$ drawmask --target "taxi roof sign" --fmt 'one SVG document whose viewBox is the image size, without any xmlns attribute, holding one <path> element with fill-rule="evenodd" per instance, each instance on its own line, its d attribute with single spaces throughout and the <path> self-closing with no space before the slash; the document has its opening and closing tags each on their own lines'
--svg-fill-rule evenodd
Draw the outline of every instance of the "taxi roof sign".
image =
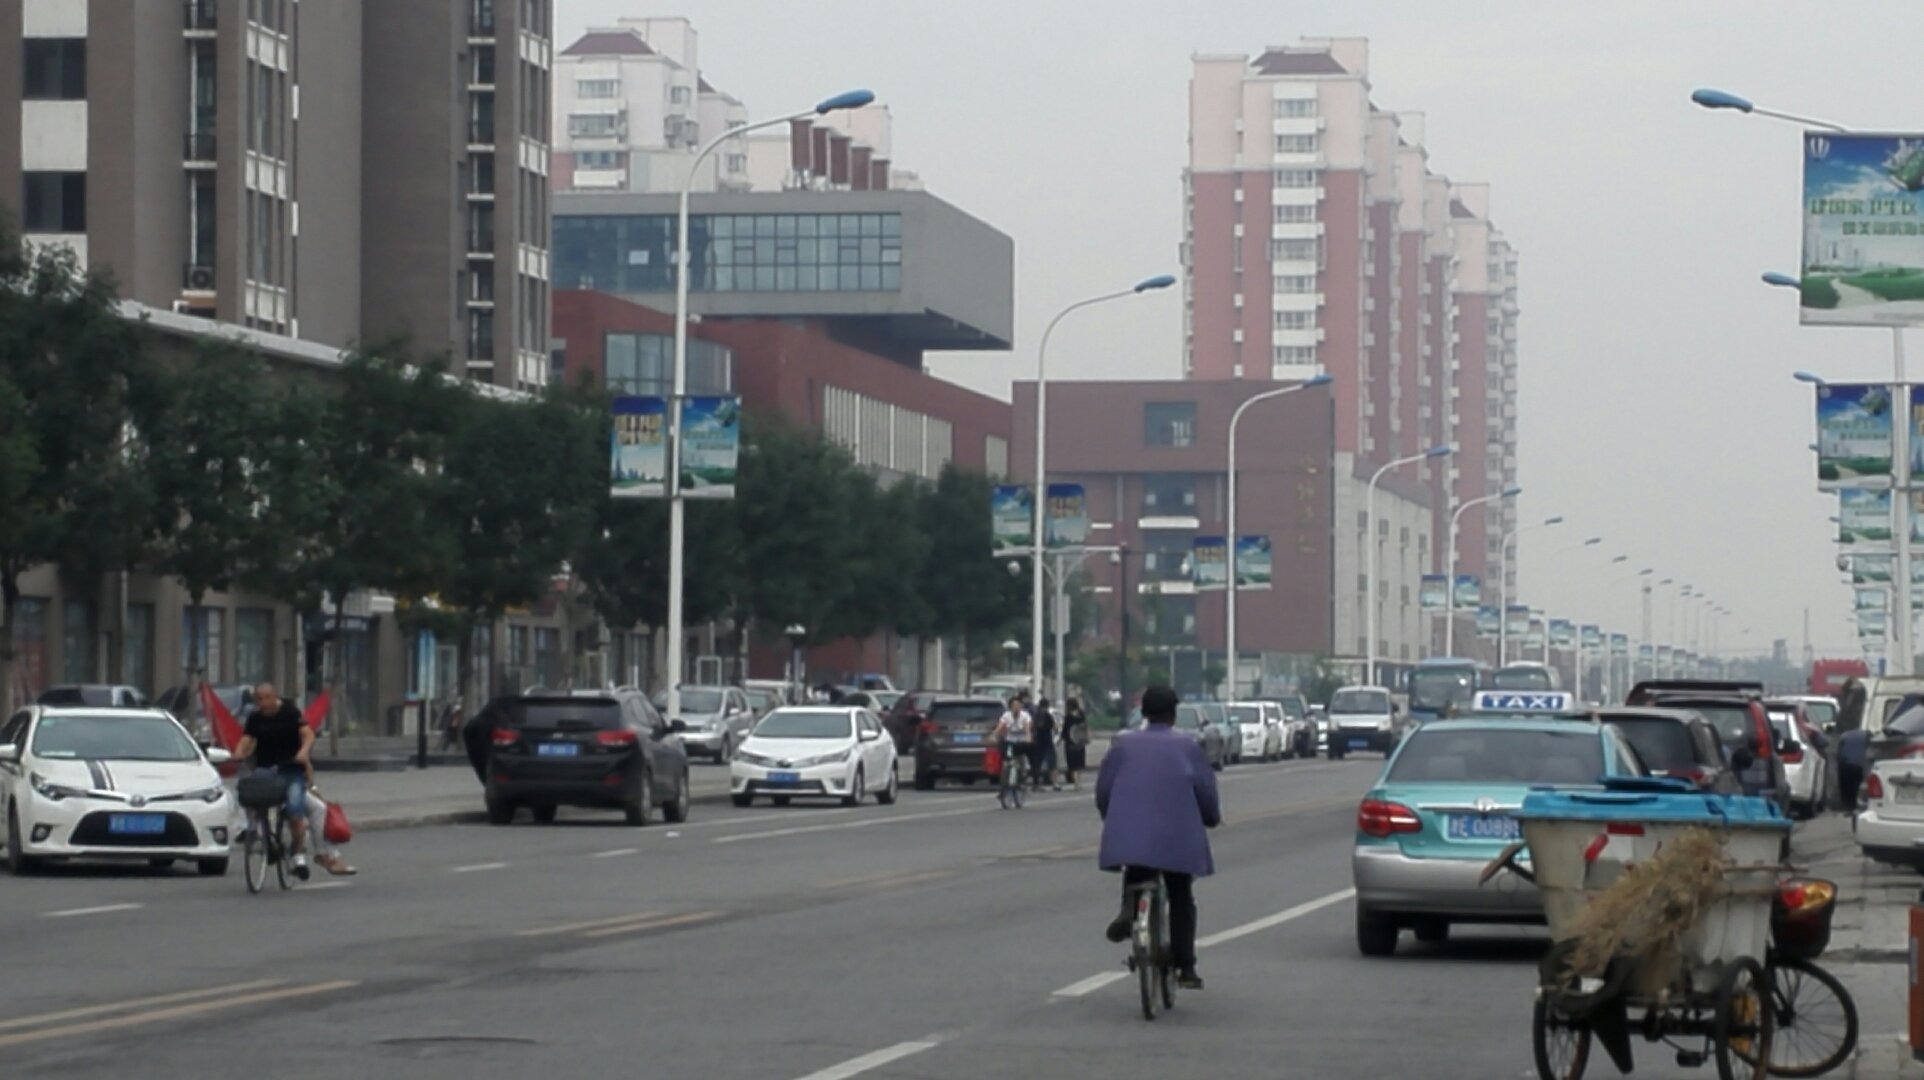
<svg viewBox="0 0 1924 1080">
<path fill-rule="evenodd" d="M 1576 708 L 1575 694 L 1568 692 L 1487 690 L 1474 694 L 1472 709 L 1476 712 L 1563 714 L 1574 712 Z"/>
</svg>

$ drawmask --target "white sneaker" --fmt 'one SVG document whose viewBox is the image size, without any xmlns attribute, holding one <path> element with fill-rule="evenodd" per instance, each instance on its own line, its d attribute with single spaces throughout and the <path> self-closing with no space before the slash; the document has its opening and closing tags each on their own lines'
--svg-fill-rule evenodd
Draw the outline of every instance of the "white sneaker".
<svg viewBox="0 0 1924 1080">
<path fill-rule="evenodd" d="M 307 859 L 304 854 L 295 854 L 292 863 L 292 870 L 297 878 L 304 881 L 309 879 L 310 871 Z"/>
</svg>

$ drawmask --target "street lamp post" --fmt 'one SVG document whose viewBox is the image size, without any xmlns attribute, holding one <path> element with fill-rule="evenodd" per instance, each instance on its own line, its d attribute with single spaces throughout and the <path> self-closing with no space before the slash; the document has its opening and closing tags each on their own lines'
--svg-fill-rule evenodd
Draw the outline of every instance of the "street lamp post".
<svg viewBox="0 0 1924 1080">
<path fill-rule="evenodd" d="M 1555 526 L 1564 523 L 1564 516 L 1558 515 L 1530 525 L 1520 525 L 1510 530 L 1504 535 L 1499 552 L 1499 585 L 1500 591 L 1499 648 L 1498 665 L 1508 661 L 1508 599 L 1509 553 L 1511 546 L 1520 534 L 1531 529 Z"/>
<path fill-rule="evenodd" d="M 1048 344 L 1057 325 L 1069 314 L 1082 308 L 1151 291 L 1164 289 L 1176 283 L 1175 276 L 1164 274 L 1144 279 L 1131 288 L 1104 294 L 1075 302 L 1058 312 L 1046 326 L 1039 345 L 1037 363 L 1035 433 L 1035 464 L 1032 495 L 1033 510 L 1032 537 L 1034 564 L 1032 587 L 1032 692 L 1039 697 L 1043 694 L 1043 632 L 1045 527 L 1048 498 L 1046 462 L 1047 443 L 1046 378 L 1046 360 Z"/>
<path fill-rule="evenodd" d="M 1443 656 L 1454 657 L 1454 627 L 1456 619 L 1456 602 L 1454 588 L 1458 550 L 1458 538 L 1461 518 L 1464 512 L 1470 509 L 1493 501 L 1515 497 L 1521 493 L 1520 486 L 1512 485 L 1499 492 L 1466 501 L 1451 516 L 1448 535 L 1446 572 L 1447 576 L 1446 589 L 1448 600 L 1445 607 L 1445 638 Z"/>
<path fill-rule="evenodd" d="M 1376 685 L 1377 635 L 1377 581 L 1379 560 L 1374 510 L 1374 494 L 1380 479 L 1392 469 L 1419 461 L 1447 456 L 1455 450 L 1452 446 L 1440 445 L 1421 453 L 1392 460 L 1375 470 L 1368 484 L 1366 494 L 1366 632 L 1367 636 L 1366 649 L 1365 685 Z"/>
<path fill-rule="evenodd" d="M 1232 699 L 1240 698 L 1237 606 L 1238 562 L 1238 497 L 1237 432 L 1244 413 L 1255 404 L 1329 383 L 1333 378 L 1327 374 L 1320 374 L 1297 384 L 1276 388 L 1256 394 L 1240 403 L 1232 414 L 1228 430 L 1227 523 L 1226 543 L 1228 580 L 1226 604 L 1226 649 L 1229 672 L 1229 694 Z"/>
<path fill-rule="evenodd" d="M 684 616 L 684 502 L 680 482 L 680 445 L 681 405 L 687 391 L 687 341 L 690 259 L 689 242 L 690 196 L 701 162 L 723 143 L 756 130 L 839 111 L 860 108 L 874 101 L 873 92 L 859 88 L 825 99 L 812 108 L 763 121 L 731 127 L 711 138 L 692 159 L 679 193 L 677 227 L 675 333 L 673 395 L 669 410 L 668 437 L 670 523 L 667 616 L 668 629 L 666 702 L 668 718 L 680 719 L 680 684 L 683 678 Z"/>
</svg>

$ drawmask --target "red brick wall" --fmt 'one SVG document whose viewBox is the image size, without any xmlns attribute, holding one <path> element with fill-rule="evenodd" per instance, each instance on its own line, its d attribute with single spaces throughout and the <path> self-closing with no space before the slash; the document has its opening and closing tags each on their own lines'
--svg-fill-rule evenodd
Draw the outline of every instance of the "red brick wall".
<svg viewBox="0 0 1924 1080">
<path fill-rule="evenodd" d="M 1233 275 L 1235 289 L 1242 293 L 1244 304 L 1240 324 L 1245 336 L 1240 351 L 1243 379 L 1267 380 L 1273 369 L 1273 321 L 1272 308 L 1273 286 L 1268 247 L 1272 209 L 1273 176 L 1265 170 L 1240 173 L 1243 198 L 1241 220 L 1244 224 L 1243 251 L 1243 273 Z M 1231 343 L 1232 356 L 1236 355 L 1235 345 Z"/>
<path fill-rule="evenodd" d="M 1399 371 L 1401 436 L 1396 447 L 1396 456 L 1408 456 L 1425 450 L 1423 431 L 1419 423 L 1420 377 L 1423 368 L 1422 347 L 1425 337 L 1422 322 L 1423 247 L 1424 235 L 1419 231 L 1405 231 L 1398 234 L 1400 246 L 1400 261 L 1397 271 L 1402 299 L 1395 309 L 1399 325 L 1398 347 L 1400 355 Z"/>
<path fill-rule="evenodd" d="M 1331 170 L 1323 174 L 1324 199 L 1321 217 L 1325 225 L 1325 268 L 1318 283 L 1325 300 L 1318 319 L 1325 336 L 1318 352 L 1325 370 L 1332 375 L 1336 402 L 1336 448 L 1340 451 L 1359 452 L 1362 382 L 1366 376 L 1362 354 L 1363 279 L 1362 274 L 1363 201 L 1365 178 L 1359 171 Z"/>
<path fill-rule="evenodd" d="M 1239 180 L 1236 173 L 1196 173 L 1191 176 L 1192 251 L 1191 256 L 1192 299 L 1191 320 L 1193 359 L 1191 379 L 1232 379 L 1235 360 L 1233 332 L 1237 324 L 1233 303 L 1237 276 L 1234 270 L 1235 190 Z"/>
<path fill-rule="evenodd" d="M 1374 239 L 1370 246 L 1373 272 L 1369 279 L 1369 295 L 1375 307 L 1365 315 L 1365 324 L 1374 341 L 1367 349 L 1368 375 L 1364 398 L 1373 410 L 1373 415 L 1366 417 L 1367 428 L 1374 445 L 1370 458 L 1378 462 L 1393 460 L 1398 450 L 1393 432 L 1396 407 L 1393 401 L 1396 396 L 1392 349 L 1396 312 L 1391 296 L 1396 270 L 1395 203 L 1383 202 L 1371 206 L 1369 213 Z"/>
<path fill-rule="evenodd" d="M 1454 297 L 1457 311 L 1457 404 L 1458 424 L 1452 440 L 1458 445 L 1457 458 L 1460 474 L 1456 496 L 1457 504 L 1489 494 L 1486 387 L 1487 338 L 1486 323 L 1488 296 L 1478 293 L 1459 293 Z M 1488 577 L 1486 512 L 1481 509 L 1464 513 L 1458 541 L 1460 572 Z"/>
</svg>

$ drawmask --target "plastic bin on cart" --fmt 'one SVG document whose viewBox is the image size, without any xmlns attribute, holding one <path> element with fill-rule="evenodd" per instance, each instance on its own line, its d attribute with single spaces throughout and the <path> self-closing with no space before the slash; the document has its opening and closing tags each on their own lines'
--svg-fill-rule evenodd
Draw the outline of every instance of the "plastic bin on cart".
<svg viewBox="0 0 1924 1080">
<path fill-rule="evenodd" d="M 1701 922 L 1680 941 L 1681 955 L 1702 979 L 1723 962 L 1743 956 L 1763 958 L 1769 939 L 1771 908 L 1783 844 L 1792 824 L 1772 801 L 1752 797 L 1693 793 L 1547 790 L 1529 793 L 1518 814 L 1552 938 L 1568 938 L 1570 922 L 1592 896 L 1613 884 L 1629 865 L 1652 858 L 1663 844 L 1692 828 L 1710 828 L 1725 842 L 1728 894 L 1705 910 Z"/>
</svg>

